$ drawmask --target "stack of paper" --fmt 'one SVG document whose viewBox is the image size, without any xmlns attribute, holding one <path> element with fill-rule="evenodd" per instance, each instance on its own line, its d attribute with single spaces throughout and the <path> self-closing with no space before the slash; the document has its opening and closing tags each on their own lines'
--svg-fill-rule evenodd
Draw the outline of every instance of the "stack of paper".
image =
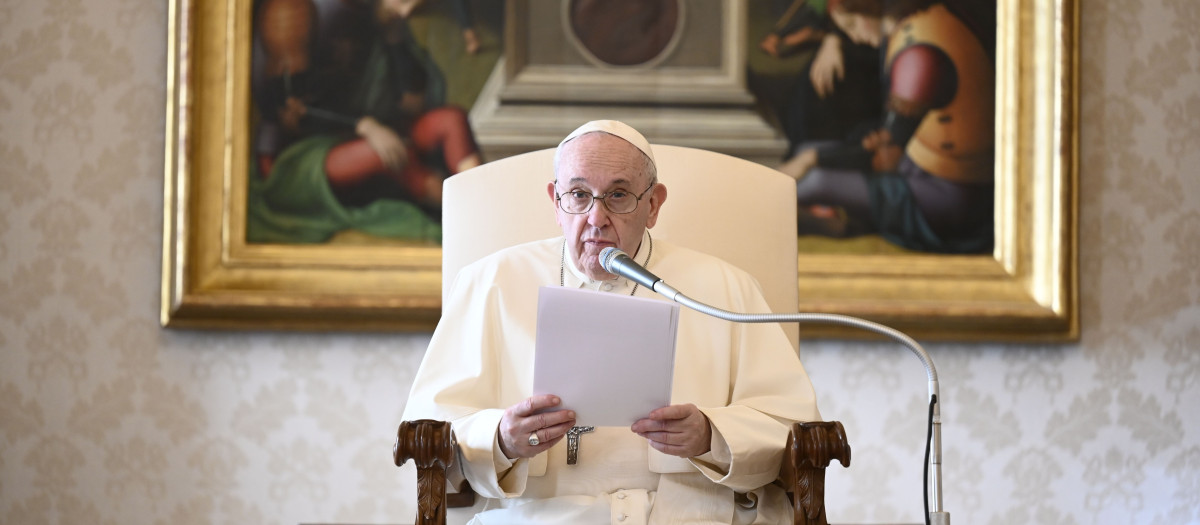
<svg viewBox="0 0 1200 525">
<path fill-rule="evenodd" d="M 675 303 L 592 291 L 559 287 L 541 287 L 539 294 L 534 383 L 533 394 L 555 394 L 563 400 L 562 409 L 576 410 L 578 426 L 628 426 L 653 410 L 670 404 L 679 305 Z"/>
</svg>

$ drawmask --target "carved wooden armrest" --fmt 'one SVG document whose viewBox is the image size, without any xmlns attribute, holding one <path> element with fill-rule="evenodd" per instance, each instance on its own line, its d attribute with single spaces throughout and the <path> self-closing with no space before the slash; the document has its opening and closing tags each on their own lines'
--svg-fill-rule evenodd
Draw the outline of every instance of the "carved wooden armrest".
<svg viewBox="0 0 1200 525">
<path fill-rule="evenodd" d="M 394 448 L 394 460 L 397 467 L 412 459 L 417 466 L 418 488 L 418 510 L 415 524 L 420 525 L 443 525 L 446 521 L 446 507 L 473 506 L 474 494 L 464 480 L 459 486 L 457 494 L 446 495 L 447 472 L 454 464 L 456 453 L 456 441 L 448 422 L 423 419 L 414 421 L 403 421 L 399 427 Z"/>
<path fill-rule="evenodd" d="M 447 507 L 470 507 L 474 500 L 474 493 L 464 480 L 458 487 L 459 494 L 446 494 L 447 472 L 454 464 L 456 453 L 456 442 L 448 421 L 417 420 L 400 423 L 394 448 L 394 461 L 398 467 L 413 459 L 418 469 L 418 510 L 415 523 L 419 525 L 445 525 Z M 825 469 L 834 458 L 847 468 L 850 463 L 850 448 L 841 422 L 809 422 L 794 424 L 788 438 L 781 470 L 781 478 L 792 497 L 794 512 L 794 523 L 806 525 L 827 525 L 824 503 Z"/>
<path fill-rule="evenodd" d="M 834 421 L 794 423 L 788 439 L 781 469 L 781 478 L 792 497 L 795 524 L 812 525 L 827 525 L 827 521 L 824 502 L 825 470 L 832 460 L 837 459 L 845 468 L 850 465 L 851 452 L 842 423 Z"/>
</svg>

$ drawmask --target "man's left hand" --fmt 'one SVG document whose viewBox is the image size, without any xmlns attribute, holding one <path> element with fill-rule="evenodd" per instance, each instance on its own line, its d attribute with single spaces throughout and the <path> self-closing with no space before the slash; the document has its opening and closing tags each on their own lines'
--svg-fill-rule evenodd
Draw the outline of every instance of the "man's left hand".
<svg viewBox="0 0 1200 525">
<path fill-rule="evenodd" d="M 701 455 L 709 451 L 711 444 L 711 427 L 708 418 L 693 404 L 669 405 L 655 410 L 645 418 L 639 420 L 632 425 L 631 430 L 649 441 L 652 447 L 663 453 L 685 458 L 689 458 Z"/>
</svg>

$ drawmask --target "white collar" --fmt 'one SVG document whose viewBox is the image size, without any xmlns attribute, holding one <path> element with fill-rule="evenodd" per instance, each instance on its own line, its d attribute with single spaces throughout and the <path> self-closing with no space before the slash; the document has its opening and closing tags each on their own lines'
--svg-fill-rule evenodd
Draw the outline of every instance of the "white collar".
<svg viewBox="0 0 1200 525">
<path fill-rule="evenodd" d="M 592 280 L 584 272 L 577 268 L 572 257 L 568 257 L 563 253 L 563 285 L 572 288 L 584 288 L 592 290 L 626 294 L 634 292 L 633 287 L 637 284 L 621 276 L 606 280 Z M 643 234 L 637 252 L 632 258 L 644 267 L 647 267 L 651 255 L 649 247 L 652 242 L 648 229 Z M 565 237 L 563 250 L 565 250 Z"/>
</svg>

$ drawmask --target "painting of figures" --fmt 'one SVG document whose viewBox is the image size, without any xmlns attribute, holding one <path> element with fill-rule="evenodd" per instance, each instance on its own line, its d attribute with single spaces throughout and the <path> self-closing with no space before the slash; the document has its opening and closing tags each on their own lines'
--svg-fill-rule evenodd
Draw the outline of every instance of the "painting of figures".
<svg viewBox="0 0 1200 525">
<path fill-rule="evenodd" d="M 799 233 L 845 239 L 874 234 L 903 249 L 935 253 L 989 253 L 993 245 L 993 206 L 995 99 L 995 2 L 986 0 L 793 0 L 758 44 L 765 63 L 802 54 L 793 64 L 791 81 L 765 75 L 753 81 L 788 143 L 786 158 L 779 169 L 797 179 Z"/>
<path fill-rule="evenodd" d="M 254 114 L 248 182 L 247 241 L 254 243 L 321 243 L 345 234 L 404 241 L 414 245 L 437 242 L 440 238 L 439 215 L 443 179 L 482 163 L 467 115 L 473 85 L 463 71 L 490 67 L 499 53 L 494 27 L 476 23 L 468 0 L 259 0 L 254 7 L 251 77 Z"/>
<path fill-rule="evenodd" d="M 324 329 L 424 329 L 439 316 L 442 276 L 442 184 L 468 169 L 507 157 L 551 148 L 583 122 L 600 119 L 624 120 L 655 144 L 701 149 L 766 165 L 795 181 L 799 310 L 855 315 L 939 338 L 992 339 L 1072 337 L 1076 332 L 1075 279 L 1078 0 L 707 0 L 171 0 L 170 17 L 164 248 L 163 323 L 176 326 L 317 327 Z"/>
</svg>

